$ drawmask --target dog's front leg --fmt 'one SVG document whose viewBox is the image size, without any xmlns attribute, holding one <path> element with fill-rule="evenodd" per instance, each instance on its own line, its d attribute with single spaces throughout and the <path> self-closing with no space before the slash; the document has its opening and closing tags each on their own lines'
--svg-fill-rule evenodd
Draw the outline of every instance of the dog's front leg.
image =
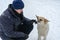
<svg viewBox="0 0 60 40">
<path fill-rule="evenodd" d="M 41 36 L 38 35 L 38 40 L 41 40 Z"/>
<path fill-rule="evenodd" d="M 41 40 L 41 37 L 38 37 L 38 40 Z"/>
<path fill-rule="evenodd" d="M 46 36 L 44 36 L 43 40 L 46 40 Z"/>
</svg>

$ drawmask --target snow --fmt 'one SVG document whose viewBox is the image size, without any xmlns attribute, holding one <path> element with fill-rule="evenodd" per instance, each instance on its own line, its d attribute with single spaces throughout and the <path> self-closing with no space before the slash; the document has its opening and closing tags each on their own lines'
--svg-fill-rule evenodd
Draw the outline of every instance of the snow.
<svg viewBox="0 0 60 40">
<path fill-rule="evenodd" d="M 36 16 L 34 15 L 42 16 L 46 18 L 50 21 L 49 24 L 49 32 L 47 36 L 47 40 L 60 40 L 60 0 L 23 0 L 23 1 L 25 4 L 25 8 L 23 9 L 24 11 L 24 15 L 28 18 L 32 19 L 36 19 Z M 30 34 L 28 39 L 26 40 L 37 40 L 38 36 L 37 29 L 37 24 L 33 24 L 34 26 L 34 28 Z M 8 6 L 8 4 L 12 3 L 13 0 L 7 0 L 3 1 L 5 0 L 0 0 L 0 6 L 1 4 L 0 9 L 0 13 L 2 13 Z"/>
</svg>

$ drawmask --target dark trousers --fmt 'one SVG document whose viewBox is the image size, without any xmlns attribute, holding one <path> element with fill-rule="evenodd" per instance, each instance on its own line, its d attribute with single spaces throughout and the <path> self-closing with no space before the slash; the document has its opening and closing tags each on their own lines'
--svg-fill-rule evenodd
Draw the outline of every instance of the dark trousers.
<svg viewBox="0 0 60 40">
<path fill-rule="evenodd" d="M 22 38 L 21 38 L 19 39 L 10 39 L 13 40 L 27 40 Z"/>
</svg>

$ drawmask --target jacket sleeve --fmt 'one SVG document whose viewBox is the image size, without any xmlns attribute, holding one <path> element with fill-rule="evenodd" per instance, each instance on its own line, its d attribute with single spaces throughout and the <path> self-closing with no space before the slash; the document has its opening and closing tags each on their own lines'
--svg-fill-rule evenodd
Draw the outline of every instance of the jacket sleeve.
<svg viewBox="0 0 60 40">
<path fill-rule="evenodd" d="M 25 21 L 24 19 L 25 26 L 28 26 L 26 28 L 27 32 L 25 33 L 29 34 L 30 34 L 30 33 L 33 29 L 33 22 L 29 19 L 25 17 Z"/>
<path fill-rule="evenodd" d="M 25 33 L 21 32 L 17 32 L 13 31 L 13 23 L 11 23 L 11 20 L 5 16 L 0 16 L 0 27 L 2 27 L 2 30 L 4 34 L 8 37 L 12 38 L 16 38 L 25 37 Z"/>
<path fill-rule="evenodd" d="M 29 25 L 28 23 L 28 28 L 29 28 L 27 32 L 28 32 L 29 35 L 30 33 L 33 29 L 33 24 L 31 22 Z"/>
</svg>

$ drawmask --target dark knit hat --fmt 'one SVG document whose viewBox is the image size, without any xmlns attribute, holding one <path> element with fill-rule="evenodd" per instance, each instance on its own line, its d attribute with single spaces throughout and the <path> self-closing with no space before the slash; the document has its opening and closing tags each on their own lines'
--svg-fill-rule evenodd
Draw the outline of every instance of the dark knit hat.
<svg viewBox="0 0 60 40">
<path fill-rule="evenodd" d="M 22 0 L 14 0 L 12 4 L 12 7 L 15 9 L 23 9 L 24 8 L 24 4 Z"/>
</svg>

